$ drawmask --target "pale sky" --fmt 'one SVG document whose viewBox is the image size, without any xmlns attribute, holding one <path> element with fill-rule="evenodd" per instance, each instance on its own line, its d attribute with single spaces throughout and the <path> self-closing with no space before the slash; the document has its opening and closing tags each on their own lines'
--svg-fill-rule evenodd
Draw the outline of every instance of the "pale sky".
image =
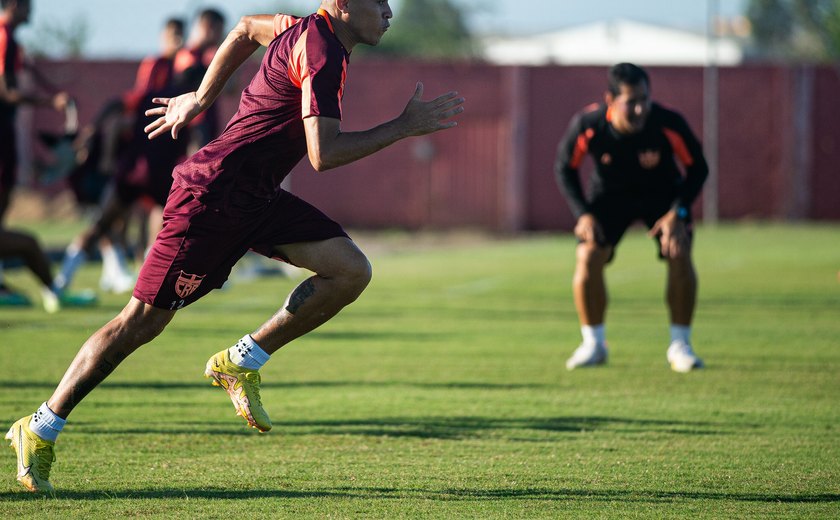
<svg viewBox="0 0 840 520">
<path fill-rule="evenodd" d="M 19 38 L 25 46 L 49 27 L 69 27 L 80 22 L 86 24 L 88 31 L 86 55 L 97 58 L 138 58 L 157 52 L 159 30 L 167 17 L 178 16 L 189 21 L 194 13 L 204 7 L 214 7 L 227 14 L 229 28 L 244 14 L 276 12 L 280 9 L 301 15 L 314 11 L 320 3 L 316 0 L 216 0 L 33 0 L 34 12 L 30 24 L 21 28 Z M 530 32 L 544 32 L 559 28 L 598 20 L 622 18 L 701 31 L 706 27 L 710 5 L 717 4 L 720 16 L 740 15 L 748 0 L 455 0 L 461 5 L 472 6 L 468 11 L 468 22 L 473 31 L 480 33 L 526 34 Z M 390 0 L 398 18 L 400 2 L 409 0 Z"/>
</svg>

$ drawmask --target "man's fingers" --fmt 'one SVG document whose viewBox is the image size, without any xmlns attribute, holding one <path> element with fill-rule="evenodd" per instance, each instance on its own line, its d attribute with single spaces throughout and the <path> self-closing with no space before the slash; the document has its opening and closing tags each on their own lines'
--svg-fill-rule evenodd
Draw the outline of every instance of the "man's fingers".
<svg viewBox="0 0 840 520">
<path fill-rule="evenodd" d="M 170 127 L 166 126 L 160 126 L 148 135 L 148 139 L 151 140 L 156 138 L 168 132 Z"/>
<path fill-rule="evenodd" d="M 440 103 L 436 105 L 437 110 L 444 109 L 448 109 L 453 107 L 458 106 L 463 104 L 465 100 L 464 98 L 457 98 L 455 99 L 451 99 L 445 102 Z"/>
<path fill-rule="evenodd" d="M 439 106 L 444 103 L 448 102 L 457 96 L 459 92 L 453 91 L 449 92 L 439 96 L 429 103 L 434 106 Z M 461 98 L 461 103 L 463 100 Z"/>
<path fill-rule="evenodd" d="M 447 119 L 452 117 L 464 111 L 463 107 L 458 107 L 451 110 L 449 110 L 440 114 L 440 119 Z"/>
<path fill-rule="evenodd" d="M 157 129 L 165 123 L 165 117 L 161 117 L 155 120 L 144 128 L 144 132 L 147 133 Z"/>
<path fill-rule="evenodd" d="M 157 98 L 157 97 L 152 99 L 152 102 L 156 104 L 168 105 L 171 98 Z"/>
<path fill-rule="evenodd" d="M 160 116 L 165 115 L 166 111 L 167 111 L 167 107 L 158 107 L 150 109 L 149 109 L 145 111 L 145 115 L 148 116 Z"/>
<path fill-rule="evenodd" d="M 412 100 L 420 100 L 422 96 L 424 89 L 424 87 L 422 82 L 417 82 L 416 87 L 414 95 L 412 96 Z"/>
</svg>

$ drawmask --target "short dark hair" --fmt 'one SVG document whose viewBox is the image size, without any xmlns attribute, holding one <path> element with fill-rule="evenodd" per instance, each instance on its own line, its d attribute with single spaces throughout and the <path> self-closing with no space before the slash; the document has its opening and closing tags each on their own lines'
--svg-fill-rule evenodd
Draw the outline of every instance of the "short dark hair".
<svg viewBox="0 0 840 520">
<path fill-rule="evenodd" d="M 208 8 L 201 11 L 198 16 L 198 19 L 202 19 L 212 23 L 215 23 L 221 25 L 225 25 L 225 18 L 223 14 L 218 10 L 213 8 Z"/>
<path fill-rule="evenodd" d="M 170 29 L 178 33 L 183 34 L 185 29 L 185 24 L 183 20 L 179 18 L 169 18 L 165 24 L 165 28 Z"/>
<path fill-rule="evenodd" d="M 644 82 L 647 86 L 650 86 L 650 80 L 646 71 L 640 67 L 631 63 L 624 63 L 615 64 L 609 71 L 608 76 L 608 88 L 610 93 L 615 96 L 620 95 L 620 88 L 621 84 L 635 86 Z"/>
<path fill-rule="evenodd" d="M 0 0 L 0 7 L 1 9 L 5 9 L 11 4 L 12 0 Z M 32 0 L 17 0 L 17 4 L 26 3 L 26 4 L 30 4 Z"/>
</svg>

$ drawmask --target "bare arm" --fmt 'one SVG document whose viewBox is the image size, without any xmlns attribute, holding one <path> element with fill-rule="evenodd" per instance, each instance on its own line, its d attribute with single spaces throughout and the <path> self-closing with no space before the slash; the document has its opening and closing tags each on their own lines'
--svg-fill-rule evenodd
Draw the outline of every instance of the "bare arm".
<svg viewBox="0 0 840 520">
<path fill-rule="evenodd" d="M 427 102 L 422 101 L 423 87 L 422 83 L 418 83 L 414 94 L 409 101 L 401 115 L 392 120 L 365 131 L 355 132 L 341 132 L 339 119 L 317 116 L 304 119 L 309 161 L 316 171 L 323 171 L 353 162 L 376 152 L 406 137 L 423 135 L 457 126 L 456 122 L 449 119 L 462 112 L 464 99 L 457 97 L 457 92 L 450 92 Z"/>
<path fill-rule="evenodd" d="M 243 17 L 227 37 L 216 53 L 197 91 L 188 93 L 172 98 L 154 98 L 153 102 L 166 105 L 145 111 L 147 116 L 161 116 L 144 128 L 149 135 L 150 140 L 170 131 L 172 136 L 176 140 L 178 132 L 200 113 L 208 108 L 215 101 L 234 72 L 261 46 L 266 46 L 274 39 L 274 15 L 254 15 Z"/>
<path fill-rule="evenodd" d="M 9 104 L 16 105 L 21 105 L 25 104 L 37 106 L 46 106 L 51 107 L 57 110 L 63 110 L 66 106 L 69 100 L 69 96 L 65 93 L 61 92 L 50 97 L 48 97 L 26 94 L 17 89 L 12 89 L 8 88 L 4 75 L 0 75 L 0 99 Z"/>
</svg>

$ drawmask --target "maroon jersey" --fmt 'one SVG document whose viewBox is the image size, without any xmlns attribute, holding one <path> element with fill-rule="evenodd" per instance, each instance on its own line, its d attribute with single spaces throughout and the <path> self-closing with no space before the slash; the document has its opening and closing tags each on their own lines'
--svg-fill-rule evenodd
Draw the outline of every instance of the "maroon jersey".
<svg viewBox="0 0 840 520">
<path fill-rule="evenodd" d="M 275 16 L 275 38 L 269 45 L 259 70 L 241 96 L 239 109 L 220 136 L 208 144 L 173 171 L 175 182 L 204 202 L 257 211 L 279 195 L 281 182 L 307 152 L 303 118 L 319 116 L 341 119 L 341 104 L 349 55 L 336 36 L 327 13 L 320 9 L 316 14 L 299 19 L 285 15 Z"/>
</svg>

